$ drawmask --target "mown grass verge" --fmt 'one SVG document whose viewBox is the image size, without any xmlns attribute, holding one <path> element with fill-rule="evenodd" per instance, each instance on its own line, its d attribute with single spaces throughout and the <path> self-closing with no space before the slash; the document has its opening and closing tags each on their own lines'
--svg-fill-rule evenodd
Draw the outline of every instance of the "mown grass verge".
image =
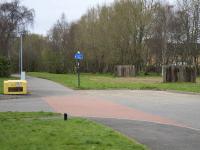
<svg viewBox="0 0 200 150">
<path fill-rule="evenodd" d="M 191 92 L 200 93 L 200 78 L 197 79 L 197 83 L 162 83 L 162 78 L 159 76 L 149 76 L 145 77 L 145 76 L 133 78 L 118 78 L 114 77 L 111 75 L 91 74 L 81 74 L 81 85 L 80 89 L 127 89 L 142 90 L 146 89 L 151 90 L 173 90 L 178 91 Z M 48 73 L 34 72 L 30 72 L 32 73 L 28 73 L 28 75 L 32 76 L 46 79 L 54 81 L 68 87 L 75 89 L 77 89 L 77 76 L 73 74 L 54 74 Z"/>
<path fill-rule="evenodd" d="M 113 130 L 104 126 L 85 119 L 77 118 L 72 118 L 65 122 L 59 114 L 38 112 L 39 113 L 14 113 L 9 112 L 5 113 L 0 113 L 0 149 L 3 150 L 95 150 L 145 150 L 147 149 L 143 146 Z"/>
</svg>

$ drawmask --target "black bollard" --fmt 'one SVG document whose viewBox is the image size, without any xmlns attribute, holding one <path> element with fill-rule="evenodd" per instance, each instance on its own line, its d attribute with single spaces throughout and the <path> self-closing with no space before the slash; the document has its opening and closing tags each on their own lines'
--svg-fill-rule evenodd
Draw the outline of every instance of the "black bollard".
<svg viewBox="0 0 200 150">
<path fill-rule="evenodd" d="M 64 113 L 64 119 L 65 121 L 68 120 L 68 114 L 66 113 Z"/>
</svg>

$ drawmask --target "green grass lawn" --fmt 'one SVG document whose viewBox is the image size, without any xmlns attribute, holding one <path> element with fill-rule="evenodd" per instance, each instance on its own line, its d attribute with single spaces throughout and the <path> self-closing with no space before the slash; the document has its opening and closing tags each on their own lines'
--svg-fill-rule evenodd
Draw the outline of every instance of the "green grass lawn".
<svg viewBox="0 0 200 150">
<path fill-rule="evenodd" d="M 79 89 L 138 89 L 145 90 L 143 89 L 163 90 L 172 90 L 189 92 L 193 92 L 200 93 L 200 78 L 197 79 L 197 83 L 162 83 L 162 78 L 159 76 L 149 76 L 145 77 L 145 76 L 133 78 L 118 78 L 114 77 L 111 75 L 91 74 L 81 74 L 81 88 Z M 77 76 L 73 74 L 52 74 L 48 73 L 30 72 L 32 73 L 28 73 L 28 75 L 46 79 L 51 80 L 72 88 L 77 90 Z"/>
<path fill-rule="evenodd" d="M 90 121 L 85 119 L 75 118 L 69 119 L 68 121 L 64 121 L 59 114 L 47 113 L 40 112 L 38 113 L 14 113 L 9 112 L 5 113 L 0 113 L 0 149 L 3 150 L 145 150 L 147 149 L 143 146 L 113 130 L 104 126 Z"/>
</svg>

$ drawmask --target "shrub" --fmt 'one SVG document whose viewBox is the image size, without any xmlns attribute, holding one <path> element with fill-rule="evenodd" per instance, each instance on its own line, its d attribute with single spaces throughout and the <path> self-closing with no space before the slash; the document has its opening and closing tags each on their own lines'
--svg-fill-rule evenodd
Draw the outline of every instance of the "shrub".
<svg viewBox="0 0 200 150">
<path fill-rule="evenodd" d="M 11 70 L 10 60 L 8 58 L 0 56 L 0 77 L 6 77 L 10 76 L 10 68 Z"/>
</svg>

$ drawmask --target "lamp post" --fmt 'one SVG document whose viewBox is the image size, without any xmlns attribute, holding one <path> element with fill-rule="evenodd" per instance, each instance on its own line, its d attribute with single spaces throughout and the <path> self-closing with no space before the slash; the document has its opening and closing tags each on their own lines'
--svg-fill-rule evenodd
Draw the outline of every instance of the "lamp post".
<svg viewBox="0 0 200 150">
<path fill-rule="evenodd" d="M 25 80 L 25 75 L 23 73 L 23 37 L 26 33 L 25 27 L 23 23 L 21 24 L 19 24 L 17 31 L 20 39 L 20 43 L 19 56 L 19 70 L 20 78 L 21 80 Z"/>
<path fill-rule="evenodd" d="M 22 81 L 22 77 L 23 65 L 23 35 L 21 32 L 20 37 L 20 78 Z"/>
</svg>

